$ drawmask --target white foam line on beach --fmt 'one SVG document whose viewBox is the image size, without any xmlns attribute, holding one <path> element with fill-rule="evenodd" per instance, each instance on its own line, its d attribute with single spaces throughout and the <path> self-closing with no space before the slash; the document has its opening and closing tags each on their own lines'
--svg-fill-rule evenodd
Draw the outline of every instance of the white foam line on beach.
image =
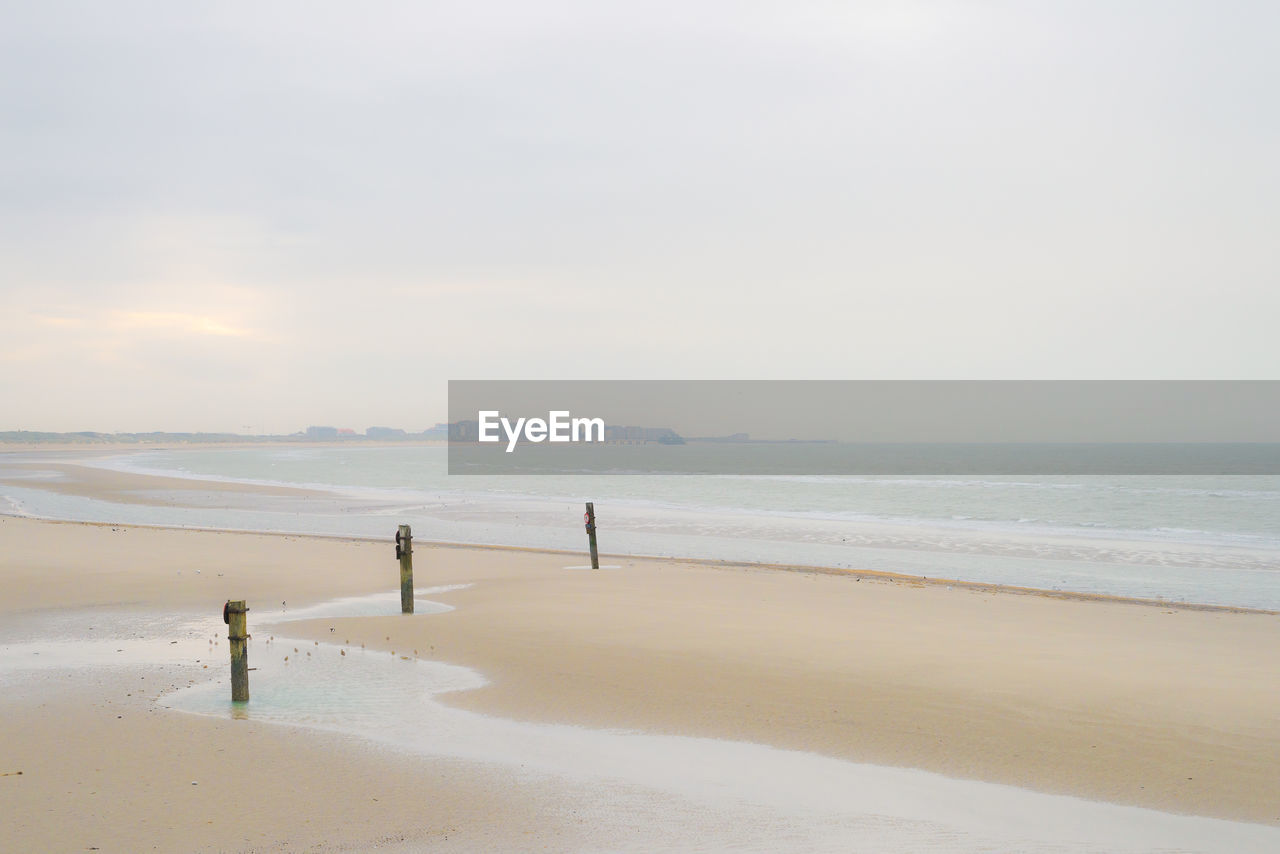
<svg viewBox="0 0 1280 854">
<path fill-rule="evenodd" d="M 392 500 L 397 506 L 384 510 L 375 507 L 364 511 L 372 515 L 382 516 L 402 513 L 415 508 L 428 509 L 440 507 L 448 502 L 456 502 L 459 496 L 484 497 L 483 493 L 476 494 L 434 491 L 401 486 L 395 487 L 332 483 L 316 481 L 242 477 L 206 472 L 195 472 L 179 467 L 157 467 L 148 465 L 150 452 L 126 452 L 121 454 L 104 457 L 87 456 L 63 461 L 86 467 L 126 474 L 168 478 L 196 482 L 208 482 L 234 486 L 280 488 L 322 493 L 336 500 L 340 498 L 355 502 L 359 505 L 382 504 Z"/>
<path fill-rule="evenodd" d="M 6 507 L 0 511 L 3 515 L 7 515 L 22 518 L 37 518 L 29 513 L 23 504 L 16 498 L 6 494 L 0 494 L 0 498 L 5 502 Z"/>
</svg>

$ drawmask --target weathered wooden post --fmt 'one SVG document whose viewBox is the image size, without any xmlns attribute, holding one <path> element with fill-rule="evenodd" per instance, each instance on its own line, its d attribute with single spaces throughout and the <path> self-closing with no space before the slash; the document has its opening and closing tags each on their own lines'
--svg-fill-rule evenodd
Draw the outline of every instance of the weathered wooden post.
<svg viewBox="0 0 1280 854">
<path fill-rule="evenodd" d="M 248 702 L 249 696 L 247 653 L 247 642 L 248 638 L 246 613 L 248 609 L 244 600 L 228 600 L 224 606 L 224 621 L 228 626 L 228 637 L 230 649 L 232 693 L 232 702 Z"/>
<path fill-rule="evenodd" d="M 414 613 L 414 600 L 412 554 L 412 538 L 410 525 L 399 525 L 396 537 L 396 555 L 400 562 L 400 577 L 402 613 L 409 614 Z"/>
<path fill-rule="evenodd" d="M 593 502 L 586 502 L 586 511 L 584 516 L 589 542 L 591 562 L 592 569 L 599 569 L 595 515 Z"/>
</svg>

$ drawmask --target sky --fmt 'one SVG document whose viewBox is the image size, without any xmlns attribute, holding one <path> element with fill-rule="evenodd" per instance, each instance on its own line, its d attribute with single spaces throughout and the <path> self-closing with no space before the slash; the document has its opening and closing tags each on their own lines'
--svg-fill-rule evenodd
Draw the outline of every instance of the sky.
<svg viewBox="0 0 1280 854">
<path fill-rule="evenodd" d="M 1267 2 L 584 2 L 47 2 L 0 8 L 0 430 L 292 432 L 313 424 L 423 428 L 445 419 L 449 379 L 1280 379 L 1280 162 L 1279 5 Z"/>
</svg>

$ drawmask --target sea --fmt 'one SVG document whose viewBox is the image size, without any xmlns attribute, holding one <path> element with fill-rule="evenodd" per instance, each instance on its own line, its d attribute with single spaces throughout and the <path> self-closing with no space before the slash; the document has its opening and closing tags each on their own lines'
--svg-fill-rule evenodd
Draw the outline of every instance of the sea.
<svg viewBox="0 0 1280 854">
<path fill-rule="evenodd" d="M 1100 475 L 936 475 L 640 474 L 450 475 L 446 448 L 440 445 L 334 446 L 155 449 L 88 455 L 78 462 L 111 470 L 231 483 L 304 487 L 306 495 L 287 496 L 248 491 L 147 491 L 131 496 L 144 503 L 122 503 L 65 495 L 39 488 L 59 472 L 25 468 L 21 486 L 0 486 L 0 511 L 43 518 L 392 539 L 399 524 L 411 524 L 415 540 L 585 551 L 584 502 L 594 504 L 600 552 L 608 556 L 662 556 L 772 565 L 867 570 L 941 579 L 1255 609 L 1280 610 L 1280 475 Z M 42 458 L 34 452 L 19 455 L 26 464 Z"/>
</svg>

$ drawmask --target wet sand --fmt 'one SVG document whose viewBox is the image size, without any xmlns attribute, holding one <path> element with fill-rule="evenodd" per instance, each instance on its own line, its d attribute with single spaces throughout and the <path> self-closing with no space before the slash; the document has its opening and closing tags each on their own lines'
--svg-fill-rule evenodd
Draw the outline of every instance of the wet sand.
<svg viewBox="0 0 1280 854">
<path fill-rule="evenodd" d="M 118 450 L 112 452 L 79 449 L 65 452 L 65 461 L 57 458 L 63 454 L 41 452 L 39 462 L 25 461 L 21 453 L 0 451 L 0 485 L 34 488 L 66 495 L 73 495 L 118 503 L 151 504 L 156 500 L 151 495 L 158 492 L 169 493 L 169 502 L 187 506 L 208 506 L 203 503 L 191 503 L 197 497 L 232 493 L 300 498 L 321 497 L 324 493 L 304 488 L 163 476 L 98 468 L 84 463 L 98 456 L 107 457 L 118 455 Z"/>
<path fill-rule="evenodd" d="M 1280 680 L 1280 617 L 1057 598 L 830 573 L 617 558 L 618 570 L 569 570 L 581 556 L 502 549 L 436 547 L 419 540 L 414 554 L 418 585 L 471 584 L 435 597 L 457 609 L 444 614 L 317 620 L 290 626 L 291 636 L 343 640 L 473 667 L 491 681 L 487 687 L 444 697 L 448 704 L 516 719 L 734 739 L 1178 812 L 1280 825 Z M 51 671 L 7 686 L 0 707 L 5 749 L 0 789 L 20 821 L 4 832 L 7 842 L 28 850 L 223 850 L 411 846 L 570 849 L 581 836 L 562 787 L 547 781 L 512 782 L 500 769 L 403 756 L 334 735 L 194 716 L 155 707 L 158 674 L 144 690 L 139 671 Z M 336 597 L 394 589 L 398 573 L 391 543 L 44 522 L 0 516 L 0 641 L 12 642 L 45 619 L 128 613 L 216 613 L 226 598 L 245 598 L 262 615 Z"/>
<path fill-rule="evenodd" d="M 499 850 L 513 845 L 559 848 L 575 839 L 572 823 L 560 815 L 555 790 L 511 780 L 501 769 L 408 757 L 339 735 L 287 730 L 270 724 L 194 716 L 158 707 L 155 698 L 187 683 L 173 668 L 121 666 L 0 675 L 0 794 L 7 807 L 0 848 L 18 851 L 101 851 L 394 850 L 428 844 L 432 850 Z M 358 571 L 376 552 L 372 545 L 281 537 L 172 531 L 0 517 L 0 645 L 34 639 L 30 628 L 50 624 L 59 638 L 75 627 L 82 638 L 114 622 L 117 633 L 128 632 L 131 616 L 143 633 L 157 615 L 200 615 L 232 595 L 245 596 L 258 607 L 296 595 L 299 603 L 368 590 L 373 580 Z"/>
<path fill-rule="evenodd" d="M 1207 612 L 1118 602 L 1080 601 L 823 574 L 623 558 L 617 571 L 565 571 L 573 556 L 442 548 L 418 552 L 433 583 L 475 583 L 436 597 L 457 609 L 425 621 L 366 618 L 342 621 L 343 636 L 372 648 L 409 650 L 478 669 L 492 681 L 484 688 L 446 697 L 451 705 L 523 719 L 740 740 L 1131 805 L 1251 821 L 1280 823 L 1280 711 L 1280 619 L 1269 615 Z M 291 632 L 323 640 L 333 620 L 291 625 Z"/>
</svg>

